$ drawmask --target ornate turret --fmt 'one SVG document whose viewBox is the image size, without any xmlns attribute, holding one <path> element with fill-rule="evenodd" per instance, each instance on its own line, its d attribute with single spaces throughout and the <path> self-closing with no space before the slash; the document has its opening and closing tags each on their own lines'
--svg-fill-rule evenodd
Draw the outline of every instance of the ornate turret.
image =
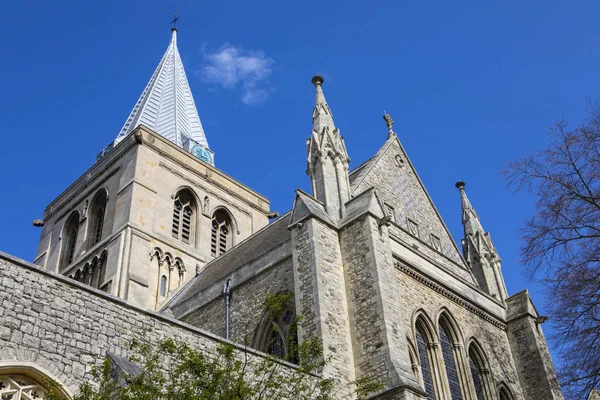
<svg viewBox="0 0 600 400">
<path fill-rule="evenodd" d="M 307 161 L 308 165 L 307 172 L 311 179 L 313 196 L 324 203 L 327 213 L 335 220 L 341 218 L 344 214 L 344 205 L 349 199 L 349 185 L 348 164 L 350 160 L 347 154 L 344 142 L 339 130 L 335 127 L 331 111 L 325 99 L 322 88 L 323 80 L 322 76 L 314 76 L 312 82 L 316 88 L 316 99 L 312 118 L 313 128 L 311 136 L 307 141 Z"/>
<path fill-rule="evenodd" d="M 464 256 L 478 282 L 479 286 L 489 294 L 503 301 L 508 297 L 507 292 L 501 271 L 501 260 L 493 243 L 490 234 L 484 230 L 477 214 L 471 204 L 465 192 L 465 182 L 459 180 L 455 186 L 459 189 L 462 207 L 462 220 L 464 231 L 464 238 L 461 240 L 463 249 Z"/>
<path fill-rule="evenodd" d="M 114 143 L 116 144 L 129 134 L 139 125 L 143 124 L 184 149 L 191 152 L 204 161 L 214 165 L 214 154 L 210 149 L 200 120 L 177 46 L 177 28 L 172 28 L 172 35 L 170 43 L 158 66 L 122 128 Z"/>
</svg>

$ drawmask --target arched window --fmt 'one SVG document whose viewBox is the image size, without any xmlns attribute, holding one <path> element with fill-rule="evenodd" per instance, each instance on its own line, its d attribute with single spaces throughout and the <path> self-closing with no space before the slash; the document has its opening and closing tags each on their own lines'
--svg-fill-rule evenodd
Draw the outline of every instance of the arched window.
<svg viewBox="0 0 600 400">
<path fill-rule="evenodd" d="M 490 390 L 489 392 L 488 380 L 486 367 L 486 363 L 481 350 L 477 344 L 474 341 L 469 347 L 468 354 L 469 364 L 469 368 L 474 386 L 477 400 L 487 400 L 489 397 Z"/>
<path fill-rule="evenodd" d="M 30 363 L 26 363 L 19 365 L 6 365 L 0 366 L 0 399 L 5 400 L 31 400 L 35 399 L 40 400 L 46 399 L 52 396 L 52 398 L 70 398 L 70 393 L 68 393 L 68 389 L 53 377 L 41 371 Z M 55 381 L 58 385 L 51 387 L 45 387 L 44 385 L 47 380 Z"/>
<path fill-rule="evenodd" d="M 193 196 L 189 190 L 185 189 L 178 192 L 175 198 L 174 203 L 172 226 L 172 236 L 182 241 L 187 244 L 189 244 L 195 232 L 195 221 L 196 205 Z"/>
<path fill-rule="evenodd" d="M 298 350 L 297 327 L 297 323 L 293 309 L 293 305 L 289 304 L 279 316 L 274 319 L 267 314 L 263 317 L 270 318 L 267 322 L 262 324 L 263 328 L 258 334 L 258 340 L 256 339 L 255 348 L 277 357 L 293 363 L 298 363 Z"/>
<path fill-rule="evenodd" d="M 421 327 L 417 326 L 416 332 L 416 336 L 417 348 L 421 370 L 422 383 L 426 392 L 428 400 L 434 400 L 436 399 L 433 381 L 431 365 L 428 353 L 428 344 L 425 338 L 426 337 Z"/>
<path fill-rule="evenodd" d="M 504 385 L 505 384 L 501 384 L 501 385 L 498 392 L 499 398 L 501 400 L 512 400 L 513 398 L 509 391 Z"/>
<path fill-rule="evenodd" d="M 89 229 L 88 233 L 89 241 L 89 248 L 100 242 L 102 238 L 104 218 L 105 216 L 106 206 L 108 199 L 107 191 L 105 189 L 101 189 L 95 196 L 92 202 L 89 214 L 90 215 L 89 222 Z"/>
<path fill-rule="evenodd" d="M 61 258 L 61 267 L 64 268 L 73 262 L 75 257 L 75 253 L 77 242 L 79 223 L 79 215 L 77 212 L 73 212 L 66 222 L 63 232 L 62 240 L 64 240 L 62 253 Z"/>
<path fill-rule="evenodd" d="M 223 210 L 217 210 L 214 214 L 212 220 L 211 243 L 211 254 L 216 257 L 223 254 L 231 247 L 232 237 L 231 219 L 227 213 Z"/>
<path fill-rule="evenodd" d="M 446 374 L 452 400 L 462 400 L 461 386 L 457 368 L 456 360 L 454 355 L 453 342 L 450 337 L 447 330 L 442 323 L 440 325 L 440 344 L 446 371 Z"/>
<path fill-rule="evenodd" d="M 167 288 L 167 279 L 166 275 L 162 275 L 160 282 L 160 296 L 166 296 Z"/>
</svg>

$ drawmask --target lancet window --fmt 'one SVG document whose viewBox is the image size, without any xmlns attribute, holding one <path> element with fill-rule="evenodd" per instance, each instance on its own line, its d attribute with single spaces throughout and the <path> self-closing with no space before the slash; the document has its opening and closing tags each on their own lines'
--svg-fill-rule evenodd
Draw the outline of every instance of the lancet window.
<svg viewBox="0 0 600 400">
<path fill-rule="evenodd" d="M 486 393 L 490 393 L 489 386 L 486 375 L 486 364 L 485 359 L 482 354 L 481 350 L 477 344 L 474 342 L 470 345 L 468 353 L 469 368 L 474 387 L 477 400 L 487 400 L 490 396 Z"/>
<path fill-rule="evenodd" d="M 428 347 L 428 343 L 426 340 L 426 336 L 423 331 L 421 327 L 417 327 L 416 334 L 417 349 L 418 353 L 421 372 L 422 383 L 426 393 L 428 400 L 434 400 L 436 399 L 431 365 L 429 356 Z"/>
<path fill-rule="evenodd" d="M 196 206 L 193 195 L 187 190 L 182 190 L 176 195 L 174 202 L 172 226 L 172 236 L 187 244 L 189 244 L 194 235 L 195 225 Z"/>
<path fill-rule="evenodd" d="M 222 209 L 215 212 L 212 218 L 211 245 L 211 254 L 216 257 L 225 253 L 232 245 L 232 227 L 230 216 Z"/>
<path fill-rule="evenodd" d="M 108 195 L 105 189 L 101 189 L 95 196 L 90 209 L 89 228 L 88 232 L 89 242 L 89 248 L 100 242 L 102 238 L 103 228 L 106 206 L 108 199 Z"/>
<path fill-rule="evenodd" d="M 461 385 L 453 348 L 453 343 L 444 325 L 440 325 L 439 336 L 440 334 L 440 344 L 448 383 L 452 400 L 462 400 Z"/>
<path fill-rule="evenodd" d="M 65 224 L 63 232 L 62 240 L 64 240 L 61 258 L 61 267 L 63 268 L 71 264 L 74 260 L 76 247 L 77 243 L 79 224 L 79 215 L 77 212 L 73 212 Z"/>
</svg>

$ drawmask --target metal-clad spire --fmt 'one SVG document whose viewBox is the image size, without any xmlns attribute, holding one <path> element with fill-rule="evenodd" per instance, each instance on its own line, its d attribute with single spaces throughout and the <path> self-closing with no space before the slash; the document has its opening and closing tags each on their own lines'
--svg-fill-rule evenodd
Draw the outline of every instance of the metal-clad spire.
<svg viewBox="0 0 600 400">
<path fill-rule="evenodd" d="M 146 87 L 138 100 L 115 141 L 115 145 L 142 123 L 179 146 L 195 154 L 201 159 L 214 165 L 213 153 L 209 149 L 208 144 L 195 104 L 177 46 L 177 28 L 173 28 L 170 44 Z"/>
</svg>

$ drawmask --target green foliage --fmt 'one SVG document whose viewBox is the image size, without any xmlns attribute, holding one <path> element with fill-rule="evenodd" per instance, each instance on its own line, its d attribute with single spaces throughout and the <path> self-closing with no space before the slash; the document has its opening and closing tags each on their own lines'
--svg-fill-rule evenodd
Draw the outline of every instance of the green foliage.
<svg viewBox="0 0 600 400">
<path fill-rule="evenodd" d="M 137 339 L 130 342 L 130 360 L 140 366 L 142 371 L 138 376 L 115 376 L 115 368 L 108 358 L 91 370 L 95 384 L 85 383 L 80 386 L 79 393 L 74 400 L 209 400 L 280 399 L 309 400 L 352 399 L 364 399 L 368 394 L 381 389 L 384 385 L 365 378 L 350 384 L 334 379 L 323 379 L 318 375 L 332 359 L 323 356 L 323 347 L 318 338 L 307 339 L 298 345 L 297 340 L 288 344 L 293 351 L 296 368 L 273 356 L 260 355 L 248 348 L 222 343 L 210 348 L 194 349 L 182 340 L 164 339 L 154 344 L 148 337 L 150 332 L 142 332 Z M 267 296 L 265 308 L 269 318 L 277 319 L 293 299 L 293 292 Z M 294 317 L 291 328 L 295 337 L 298 318 Z M 59 400 L 59 396 L 49 400 Z"/>
</svg>

